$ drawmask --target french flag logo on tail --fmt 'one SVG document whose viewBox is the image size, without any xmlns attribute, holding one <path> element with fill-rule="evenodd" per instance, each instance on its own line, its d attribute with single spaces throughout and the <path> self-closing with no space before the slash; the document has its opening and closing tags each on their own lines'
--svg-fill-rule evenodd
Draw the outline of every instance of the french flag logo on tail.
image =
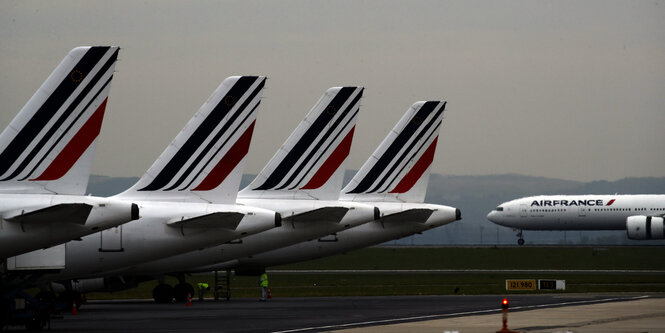
<svg viewBox="0 0 665 333">
<path fill-rule="evenodd" d="M 137 183 L 119 196 L 151 200 L 223 203 L 234 203 L 236 198 L 252 136 L 266 78 L 262 76 L 235 76 L 225 79 L 189 122 Z"/>
<path fill-rule="evenodd" d="M 432 161 L 433 161 L 446 103 L 445 101 L 421 101 L 412 105 L 406 113 L 349 183 L 342 191 L 341 200 L 358 201 L 377 201 L 410 202 L 418 203 L 424 201 Z"/>
<path fill-rule="evenodd" d="M 335 87 L 327 90 L 283 145 L 249 186 L 241 191 L 239 195 L 244 198 L 281 198 L 304 199 L 337 200 L 342 183 L 345 169 L 343 165 L 350 151 L 361 98 L 363 91 L 363 87 Z"/>
<path fill-rule="evenodd" d="M 109 46 L 93 46 L 72 49 L 27 103 L 0 136 L 0 193 L 50 193 L 80 195 L 85 193 L 91 169 L 97 138 L 100 132 L 118 54 L 120 48 Z"/>
</svg>

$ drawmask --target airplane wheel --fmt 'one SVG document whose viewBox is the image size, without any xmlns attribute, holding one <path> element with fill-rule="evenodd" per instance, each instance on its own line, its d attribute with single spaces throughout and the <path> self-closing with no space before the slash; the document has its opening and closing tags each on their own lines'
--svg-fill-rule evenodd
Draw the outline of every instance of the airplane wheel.
<svg viewBox="0 0 665 333">
<path fill-rule="evenodd" d="M 174 293 L 174 288 L 169 285 L 165 284 L 160 284 L 153 289 L 153 299 L 154 299 L 156 303 L 170 303 L 173 301 Z"/>
<path fill-rule="evenodd" d="M 525 241 L 525 240 L 521 238 L 519 239 L 518 240 L 518 245 L 524 245 Z"/>
<path fill-rule="evenodd" d="M 194 290 L 193 286 L 191 284 L 187 283 L 178 283 L 174 288 L 174 293 L 175 301 L 178 302 L 186 302 L 188 294 L 189 294 L 191 298 L 195 298 Z"/>
</svg>

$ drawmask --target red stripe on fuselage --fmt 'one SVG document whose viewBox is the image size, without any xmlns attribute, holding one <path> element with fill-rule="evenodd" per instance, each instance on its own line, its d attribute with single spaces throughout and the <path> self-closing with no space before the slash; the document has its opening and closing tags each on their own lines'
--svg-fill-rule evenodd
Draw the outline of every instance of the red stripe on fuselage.
<svg viewBox="0 0 665 333">
<path fill-rule="evenodd" d="M 106 105 L 108 99 L 105 99 L 98 108 L 51 163 L 41 175 L 34 179 L 29 179 L 32 181 L 50 181 L 59 179 L 67 173 L 97 137 L 100 132 Z"/>
<path fill-rule="evenodd" d="M 409 191 L 421 177 L 425 171 L 432 163 L 438 139 L 438 135 L 418 161 L 404 177 L 393 190 L 388 193 L 404 193 Z"/>
<path fill-rule="evenodd" d="M 236 142 L 199 185 L 191 191 L 207 191 L 215 188 L 221 184 L 231 172 L 246 155 L 248 152 L 250 145 L 255 122 L 254 120 L 251 125 L 247 129 L 239 138 Z"/>
<path fill-rule="evenodd" d="M 316 189 L 325 184 L 332 175 L 339 167 L 349 154 L 355 128 L 355 125 L 340 143 L 338 146 L 309 181 L 306 185 L 299 189 L 305 190 Z"/>
</svg>

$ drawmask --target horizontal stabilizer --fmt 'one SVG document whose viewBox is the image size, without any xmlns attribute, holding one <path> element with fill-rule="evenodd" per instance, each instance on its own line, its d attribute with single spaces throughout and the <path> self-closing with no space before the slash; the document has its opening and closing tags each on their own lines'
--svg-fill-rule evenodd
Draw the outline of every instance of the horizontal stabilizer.
<svg viewBox="0 0 665 333">
<path fill-rule="evenodd" d="M 284 221 L 295 222 L 326 222 L 339 223 L 343 218 L 349 209 L 350 208 L 344 207 L 325 207 L 310 211 L 299 214 L 294 215 L 284 218 Z"/>
<path fill-rule="evenodd" d="M 223 228 L 231 230 L 235 230 L 244 216 L 244 214 L 236 212 L 218 212 L 214 213 L 192 217 L 187 217 L 183 216 L 176 220 L 172 220 L 166 224 L 173 227 L 202 228 Z"/>
<path fill-rule="evenodd" d="M 380 219 L 384 222 L 393 223 L 406 223 L 411 222 L 420 223 L 424 223 L 427 221 L 434 211 L 435 210 L 429 209 L 422 209 L 411 209 L 401 212 L 384 216 Z"/>
<path fill-rule="evenodd" d="M 9 222 L 24 223 L 40 223 L 63 222 L 73 223 L 83 225 L 85 224 L 92 209 L 92 205 L 81 203 L 68 203 L 64 204 L 59 204 L 30 211 L 25 209 L 5 214 L 5 220 Z"/>
</svg>

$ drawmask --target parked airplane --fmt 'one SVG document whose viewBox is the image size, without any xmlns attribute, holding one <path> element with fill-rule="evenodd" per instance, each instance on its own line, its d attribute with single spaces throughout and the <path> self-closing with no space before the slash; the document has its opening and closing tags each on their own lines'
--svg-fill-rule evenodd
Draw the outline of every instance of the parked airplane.
<svg viewBox="0 0 665 333">
<path fill-rule="evenodd" d="M 139 275 L 180 272 L 192 267 L 219 263 L 290 245 L 336 232 L 374 220 L 379 213 L 375 206 L 362 203 L 337 201 L 344 176 L 344 162 L 350 150 L 363 88 L 359 87 L 337 87 L 328 89 L 265 167 L 249 185 L 239 193 L 238 203 L 279 211 L 282 217 L 282 226 L 246 237 L 239 242 L 222 244 L 204 250 L 187 253 L 132 267 L 122 274 Z"/>
<path fill-rule="evenodd" d="M 138 218 L 138 206 L 130 201 L 107 198 L 84 196 L 90 173 L 98 135 L 101 127 L 119 48 L 108 46 L 78 47 L 71 50 L 2 133 L 0 139 L 0 261 L 19 254 L 55 245 L 125 223 Z M 5 265 L 5 269 L 20 269 L 24 263 L 9 260 Z"/>
<path fill-rule="evenodd" d="M 123 226 L 85 237 L 80 241 L 73 241 L 66 244 L 66 268 L 56 274 L 46 276 L 44 280 L 56 280 L 76 278 L 105 276 L 129 266 L 226 242 L 269 229 L 280 224 L 280 216 L 275 212 L 255 207 L 234 204 L 252 135 L 265 78 L 261 76 L 238 76 L 226 78 L 213 94 L 137 183 L 129 189 L 113 198 L 139 203 L 142 218 Z M 155 289 L 155 296 L 172 295 L 173 290 L 170 286 L 162 284 Z M 178 291 L 185 294 L 194 290 L 181 290 L 185 286 L 180 286 Z"/>
<path fill-rule="evenodd" d="M 352 202 L 369 204 L 379 207 L 382 217 L 370 222 L 316 239 L 246 257 L 240 257 L 223 263 L 198 267 L 189 271 L 207 271 L 229 269 L 235 269 L 237 274 L 246 272 L 250 274 L 262 270 L 266 267 L 324 257 L 374 245 L 428 230 L 461 219 L 461 211 L 452 207 L 430 204 L 423 204 L 444 111 L 446 102 L 431 101 L 414 103 L 341 193 L 340 200 L 348 203 Z"/>
<path fill-rule="evenodd" d="M 629 238 L 636 240 L 665 239 L 663 217 L 665 213 L 665 195 L 553 195 L 551 196 L 537 196 L 518 199 L 503 203 L 487 215 L 488 219 L 494 223 L 519 230 L 518 235 L 518 245 L 524 245 L 522 230 L 626 230 Z"/>
<path fill-rule="evenodd" d="M 282 217 L 282 225 L 266 231 L 245 237 L 236 242 L 220 242 L 218 246 L 182 254 L 139 265 L 132 266 L 121 272 L 122 278 L 77 279 L 72 288 L 81 291 L 89 291 L 98 288 L 119 288 L 124 283 L 127 288 L 133 283 L 147 279 L 157 274 L 180 273 L 194 266 L 212 264 L 292 244 L 355 226 L 373 220 L 379 212 L 374 206 L 361 203 L 336 201 L 343 181 L 344 163 L 349 152 L 363 88 L 359 87 L 339 87 L 329 89 L 321 98 L 252 183 L 239 194 L 238 202 L 245 205 L 256 206 L 278 211 Z M 182 295 L 175 293 L 176 300 L 182 300 Z M 171 300 L 154 297 L 159 302 Z"/>
</svg>

